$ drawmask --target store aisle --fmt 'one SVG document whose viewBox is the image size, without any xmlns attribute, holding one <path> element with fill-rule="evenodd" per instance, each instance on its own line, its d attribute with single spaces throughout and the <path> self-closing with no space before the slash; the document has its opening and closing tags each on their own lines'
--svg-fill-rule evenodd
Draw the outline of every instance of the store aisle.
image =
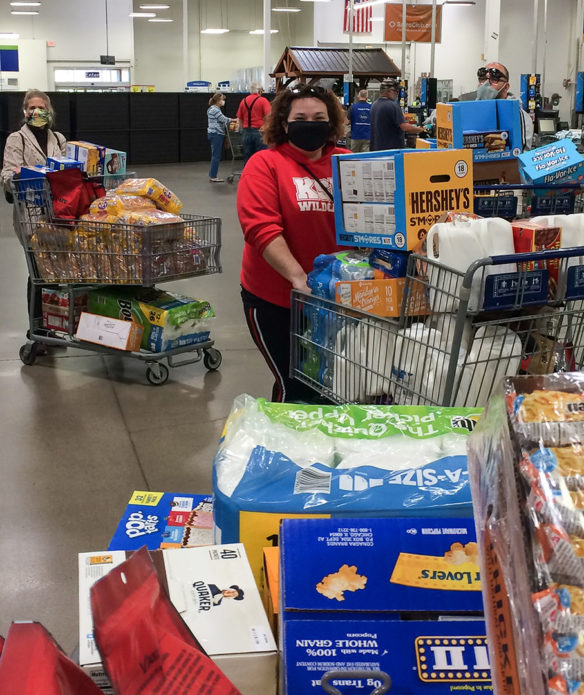
<svg viewBox="0 0 584 695">
<path fill-rule="evenodd" d="M 0 424 L 1 452 L 0 518 L 0 635 L 5 635 L 11 620 L 40 620 L 69 654 L 78 643 L 77 552 L 105 549 L 133 489 L 207 493 L 211 491 L 211 464 L 217 441 L 234 397 L 243 392 L 266 397 L 271 391 L 271 376 L 248 336 L 239 298 L 239 267 L 243 242 L 235 211 L 236 186 L 208 184 L 208 163 L 138 167 L 138 175 L 158 177 L 182 199 L 185 211 L 214 215 L 223 218 L 223 274 L 169 283 L 163 287 L 210 300 L 218 314 L 213 336 L 224 357 L 220 371 L 208 374 L 201 363 L 172 370 L 168 384 L 154 388 L 145 381 L 143 364 L 134 361 L 55 349 L 31 367 L 24 367 L 17 356 L 27 327 L 25 291 L 27 263 L 12 229 L 12 206 L 0 201 L 0 295 L 2 299 L 2 321 L 0 325 Z M 231 169 L 223 163 L 225 175 Z"/>
</svg>

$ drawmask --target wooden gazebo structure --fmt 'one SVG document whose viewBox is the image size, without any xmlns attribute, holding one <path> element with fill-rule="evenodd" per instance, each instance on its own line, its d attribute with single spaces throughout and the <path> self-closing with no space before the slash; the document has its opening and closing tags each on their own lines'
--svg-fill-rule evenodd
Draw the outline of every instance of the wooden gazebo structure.
<svg viewBox="0 0 584 695">
<path fill-rule="evenodd" d="M 286 48 L 270 76 L 276 78 L 276 91 L 286 88 L 291 82 L 296 81 L 305 84 L 313 84 L 324 78 L 340 78 L 349 73 L 349 49 L 339 48 L 293 47 Z M 382 48 L 354 48 L 353 53 L 353 76 L 359 85 L 359 89 L 365 89 L 372 78 L 380 81 L 387 77 L 399 77 L 402 73 Z"/>
</svg>

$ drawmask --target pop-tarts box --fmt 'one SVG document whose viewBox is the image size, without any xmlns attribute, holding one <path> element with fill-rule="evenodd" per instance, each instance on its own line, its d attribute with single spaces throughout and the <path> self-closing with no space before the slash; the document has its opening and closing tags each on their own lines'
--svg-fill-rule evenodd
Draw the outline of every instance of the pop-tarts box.
<svg viewBox="0 0 584 695">
<path fill-rule="evenodd" d="M 407 518 L 377 519 L 353 517 L 342 519 L 283 519 L 280 531 L 281 574 L 280 623 L 283 694 L 319 693 L 321 676 L 329 670 L 350 671 L 360 669 L 385 673 L 392 679 L 391 692 L 400 695 L 447 695 L 465 685 L 491 691 L 489 657 L 486 640 L 475 528 L 473 520 L 456 518 L 424 519 Z M 338 678 L 336 686 L 346 695 L 372 691 L 377 676 L 353 678 L 348 674 Z"/>
<path fill-rule="evenodd" d="M 394 249 L 404 251 L 415 249 L 422 242 L 430 228 L 445 211 L 471 212 L 473 205 L 473 185 L 472 154 L 468 151 L 413 150 L 392 150 L 333 156 L 333 186 L 336 238 L 339 245 Z"/>
<path fill-rule="evenodd" d="M 446 103 L 438 103 L 436 110 L 436 131 L 438 148 L 463 148 L 472 150 L 473 161 L 477 162 L 502 160 L 515 158 L 521 153 L 523 145 L 521 108 L 519 100 L 507 99 L 495 99 L 466 102 Z"/>
<path fill-rule="evenodd" d="M 579 153 L 575 144 L 569 139 L 562 139 L 557 142 L 526 152 L 518 157 L 521 175 L 527 183 L 539 184 L 581 183 L 584 179 L 584 157 Z"/>
<path fill-rule="evenodd" d="M 134 491 L 124 512 L 108 548 L 109 551 L 126 550 L 136 550 L 145 545 L 150 550 L 173 548 L 187 548 L 213 544 L 213 505 L 211 496 L 204 495 L 169 493 L 146 491 Z"/>
<path fill-rule="evenodd" d="M 59 171 L 74 168 L 83 169 L 82 162 L 68 157 L 47 157 L 46 164 L 47 168 L 53 171 Z"/>
</svg>

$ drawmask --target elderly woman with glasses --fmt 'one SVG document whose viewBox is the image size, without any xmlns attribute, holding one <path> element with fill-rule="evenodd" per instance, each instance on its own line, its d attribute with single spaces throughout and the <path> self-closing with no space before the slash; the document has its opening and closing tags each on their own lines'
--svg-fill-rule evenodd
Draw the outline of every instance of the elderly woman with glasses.
<svg viewBox="0 0 584 695">
<path fill-rule="evenodd" d="M 315 394 L 307 387 L 288 377 L 290 354 L 289 341 L 291 288 L 307 291 L 307 273 L 312 269 L 314 259 L 318 254 L 335 252 L 338 247 L 335 239 L 331 155 L 349 151 L 337 147 L 336 142 L 343 135 L 345 115 L 334 92 L 312 87 L 303 86 L 297 89 L 281 91 L 273 102 L 264 131 L 264 140 L 269 148 L 255 154 L 245 167 L 239 185 L 237 202 L 238 214 L 244 237 L 244 246 L 241 273 L 242 296 L 245 314 L 251 336 L 275 378 L 271 400 L 292 402 L 310 400 Z"/>
</svg>

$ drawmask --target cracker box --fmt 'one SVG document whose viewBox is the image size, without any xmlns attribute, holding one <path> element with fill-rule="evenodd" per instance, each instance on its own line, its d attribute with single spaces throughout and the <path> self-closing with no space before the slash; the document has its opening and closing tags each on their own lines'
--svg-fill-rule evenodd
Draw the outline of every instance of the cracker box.
<svg viewBox="0 0 584 695">
<path fill-rule="evenodd" d="M 145 544 L 149 550 L 169 548 L 186 548 L 213 544 L 212 497 L 204 495 L 182 494 L 145 491 L 134 491 L 107 550 L 137 550 Z"/>
<path fill-rule="evenodd" d="M 337 282 L 335 287 L 336 301 L 341 304 L 383 317 L 396 317 L 400 316 L 402 305 L 403 292 L 406 280 L 405 278 L 385 278 L 387 279 L 343 281 Z M 416 315 L 429 314 L 429 308 L 422 287 L 419 283 L 414 283 L 412 290 L 413 296 L 409 298 L 410 313 Z"/>
<path fill-rule="evenodd" d="M 555 143 L 551 144 L 526 152 L 518 157 L 521 175 L 527 183 L 539 184 L 581 183 L 584 179 L 584 156 L 578 152 L 576 145 L 569 139 L 563 139 Z"/>
<path fill-rule="evenodd" d="M 133 321 L 126 321 L 98 315 L 88 312 L 82 312 L 75 336 L 79 340 L 89 342 L 116 349 L 127 351 L 139 351 L 144 330 L 141 325 Z"/>
<path fill-rule="evenodd" d="M 345 671 L 360 669 L 385 673 L 392 679 L 391 691 L 403 695 L 449 695 L 456 690 L 490 690 L 490 666 L 482 613 L 483 607 L 474 522 L 468 519 L 366 519 L 353 517 L 344 519 L 314 520 L 283 520 L 280 532 L 281 585 L 280 634 L 284 695 L 318 692 L 320 678 L 330 669 Z M 338 679 L 344 694 L 355 695 L 372 690 L 376 676 L 352 678 Z"/>
<path fill-rule="evenodd" d="M 67 157 L 75 160 L 81 162 L 82 166 L 82 170 L 86 172 L 89 176 L 96 176 L 103 175 L 104 171 L 104 162 L 106 151 L 106 147 L 83 141 L 69 141 L 67 144 Z"/>
<path fill-rule="evenodd" d="M 470 212 L 473 206 L 473 187 L 472 156 L 469 151 L 448 152 L 435 150 L 394 150 L 378 152 L 333 156 L 333 175 L 336 241 L 341 245 L 396 249 L 402 251 L 415 249 L 441 214 L 447 211 Z"/>
<path fill-rule="evenodd" d="M 150 553 L 161 581 L 172 603 L 204 650 L 230 679 L 243 695 L 275 695 L 277 656 L 276 645 L 242 544 L 229 544 L 196 548 L 155 550 Z M 93 636 L 93 624 L 90 605 L 90 588 L 96 581 L 125 560 L 128 555 L 124 550 L 111 552 L 81 553 L 79 557 L 79 613 L 80 617 L 79 652 L 79 663 L 84 670 L 98 672 L 102 661 Z"/>
<path fill-rule="evenodd" d="M 89 293 L 89 310 L 101 315 L 136 322 L 143 327 L 142 348 L 153 352 L 159 352 L 178 347 L 203 343 L 209 339 L 211 320 L 215 315 L 212 307 L 207 301 L 190 298 L 174 293 L 164 292 L 155 288 L 117 287 L 94 290 Z"/>
<path fill-rule="evenodd" d="M 65 157 L 47 157 L 46 164 L 47 168 L 53 171 L 59 171 L 67 169 L 74 168 L 83 169 L 82 162 L 71 158 Z"/>
<path fill-rule="evenodd" d="M 519 100 L 498 100 L 459 102 L 448 104 L 438 103 L 436 111 L 437 148 L 469 148 L 472 152 L 472 157 L 474 162 L 502 160 L 516 158 L 521 152 L 523 147 L 521 110 Z"/>
<path fill-rule="evenodd" d="M 43 327 L 49 330 L 62 331 L 69 332 L 70 326 L 74 332 L 78 324 L 81 313 L 87 309 L 87 293 L 75 294 L 73 300 L 73 309 L 72 313 L 70 304 L 71 298 L 69 292 L 49 287 L 43 287 L 41 296 L 42 304 L 42 309 Z M 72 327 L 70 321 L 71 315 L 74 321 Z"/>
<path fill-rule="evenodd" d="M 549 250 L 557 250 L 561 248 L 561 227 L 551 227 L 528 220 L 517 220 L 512 223 L 514 247 L 517 254 Z M 522 272 L 538 269 L 547 269 L 549 274 L 548 285 L 548 297 L 554 298 L 557 292 L 558 284 L 560 259 L 553 259 L 549 261 L 518 263 L 518 270 Z"/>
</svg>

